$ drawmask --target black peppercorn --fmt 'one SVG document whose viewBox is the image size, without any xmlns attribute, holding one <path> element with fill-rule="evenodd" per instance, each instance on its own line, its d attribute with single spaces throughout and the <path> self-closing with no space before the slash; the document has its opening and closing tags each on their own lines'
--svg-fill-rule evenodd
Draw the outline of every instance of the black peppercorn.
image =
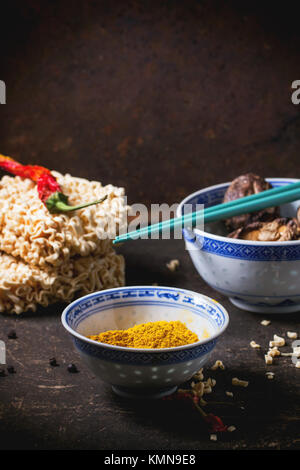
<svg viewBox="0 0 300 470">
<path fill-rule="evenodd" d="M 57 363 L 56 357 L 55 359 L 54 357 L 50 359 L 49 362 L 52 367 L 56 367 L 60 365 Z"/>
<path fill-rule="evenodd" d="M 16 331 L 14 330 L 10 330 L 7 335 L 9 339 L 16 339 L 17 337 Z"/>
<path fill-rule="evenodd" d="M 0 369 L 0 377 L 2 377 L 6 376 L 5 370 L 4 369 Z"/>
<path fill-rule="evenodd" d="M 68 372 L 72 373 L 76 373 L 79 372 L 75 364 L 69 364 L 67 368 Z"/>
<path fill-rule="evenodd" d="M 15 366 L 8 366 L 7 369 L 8 373 L 12 374 L 16 373 L 16 371 L 14 367 Z"/>
</svg>

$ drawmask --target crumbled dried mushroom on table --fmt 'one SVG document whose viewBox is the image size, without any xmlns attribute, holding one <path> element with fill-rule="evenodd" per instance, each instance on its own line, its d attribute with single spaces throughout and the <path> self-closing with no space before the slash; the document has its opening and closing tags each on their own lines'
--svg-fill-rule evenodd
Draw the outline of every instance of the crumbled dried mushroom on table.
<svg viewBox="0 0 300 470">
<path fill-rule="evenodd" d="M 236 377 L 235 377 L 233 378 L 232 379 L 232 384 L 233 386 L 246 387 L 244 388 L 248 387 L 249 383 L 249 381 L 242 380 Z"/>
<path fill-rule="evenodd" d="M 287 345 L 285 338 L 274 333 L 273 339 L 269 341 L 269 347 L 264 356 L 265 363 L 272 366 L 274 358 L 281 356 L 291 356 L 296 367 L 296 368 L 300 368 L 300 360 L 297 359 L 300 358 L 300 347 L 294 343 L 291 344 L 292 352 L 283 352 L 278 349 Z M 298 333 L 289 331 L 286 334 L 287 338 L 294 340 L 298 339 Z M 254 340 L 249 343 L 252 348 L 261 348 Z M 271 372 L 266 373 L 268 379 L 273 379 L 275 374 Z M 261 324 L 265 324 L 262 321 Z"/>
<path fill-rule="evenodd" d="M 272 372 L 266 372 L 266 375 L 267 379 L 272 380 L 274 378 L 275 374 Z"/>
<path fill-rule="evenodd" d="M 224 370 L 225 368 L 225 367 L 222 361 L 221 360 L 217 360 L 213 366 L 212 365 L 211 370 L 221 369 Z"/>
<path fill-rule="evenodd" d="M 166 268 L 167 267 L 169 271 L 173 272 L 177 270 L 179 267 L 180 263 L 178 259 L 172 259 L 171 261 L 166 264 Z"/>
<path fill-rule="evenodd" d="M 262 320 L 261 323 L 261 325 L 265 326 L 269 326 L 271 323 L 271 321 L 269 320 Z"/>
</svg>

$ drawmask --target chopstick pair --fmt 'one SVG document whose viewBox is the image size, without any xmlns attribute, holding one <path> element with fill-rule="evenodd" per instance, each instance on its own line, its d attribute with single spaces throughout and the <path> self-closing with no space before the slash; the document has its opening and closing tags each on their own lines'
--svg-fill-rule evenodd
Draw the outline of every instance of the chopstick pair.
<svg viewBox="0 0 300 470">
<path fill-rule="evenodd" d="M 241 198 L 225 203 L 220 204 L 198 211 L 189 213 L 182 216 L 164 221 L 118 236 L 113 241 L 113 245 L 124 241 L 137 239 L 144 235 L 150 235 L 156 233 L 160 233 L 165 229 L 170 229 L 181 225 L 182 227 L 188 224 L 195 225 L 196 222 L 204 218 L 205 223 L 220 221 L 235 216 L 253 212 L 272 207 L 284 204 L 300 199 L 300 181 L 291 184 L 263 191 L 259 193 Z"/>
</svg>

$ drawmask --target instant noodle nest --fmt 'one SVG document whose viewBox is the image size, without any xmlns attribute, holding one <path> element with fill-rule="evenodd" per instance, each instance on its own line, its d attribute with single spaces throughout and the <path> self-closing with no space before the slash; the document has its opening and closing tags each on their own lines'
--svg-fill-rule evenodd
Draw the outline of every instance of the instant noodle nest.
<svg viewBox="0 0 300 470">
<path fill-rule="evenodd" d="M 95 257 L 91 256 L 74 258 L 65 263 L 59 268 L 48 267 L 44 269 L 20 261 L 9 255 L 4 254 L 0 255 L 0 312 L 22 313 L 28 310 L 36 310 L 37 304 L 45 307 L 52 303 L 58 301 L 71 301 L 76 294 L 84 295 L 99 290 L 124 285 L 124 277 L 125 265 L 123 257 L 112 251 L 104 257 Z"/>
<path fill-rule="evenodd" d="M 4 176 L 0 182 L 0 249 L 6 253 L 20 258 L 30 264 L 43 267 L 48 265 L 55 266 L 60 266 L 71 257 L 75 255 L 86 256 L 93 254 L 104 255 L 111 251 L 111 241 L 123 225 L 127 222 L 128 208 L 125 203 L 123 188 L 118 188 L 111 185 L 103 186 L 99 182 L 73 177 L 69 174 L 63 175 L 57 172 L 52 172 L 62 188 L 63 193 L 69 197 L 70 204 L 74 205 L 100 199 L 107 194 L 107 198 L 103 203 L 85 208 L 69 214 L 51 214 L 39 198 L 36 184 L 30 180 L 17 177 Z"/>
<path fill-rule="evenodd" d="M 4 176 L 0 181 L 0 312 L 20 313 L 30 310 L 36 310 L 37 305 L 47 306 L 57 301 L 70 301 L 77 295 L 83 295 L 98 290 L 121 286 L 125 284 L 125 264 L 122 256 L 116 254 L 112 247 L 112 240 L 126 223 L 129 210 L 124 195 L 124 189 L 110 185 L 104 186 L 99 182 L 73 177 L 69 174 L 63 175 L 57 172 L 52 172 L 65 194 L 69 197 L 69 203 L 74 205 L 100 199 L 107 194 L 107 199 L 102 203 L 66 214 L 51 214 L 39 198 L 36 184 L 30 180 L 17 177 Z"/>
</svg>

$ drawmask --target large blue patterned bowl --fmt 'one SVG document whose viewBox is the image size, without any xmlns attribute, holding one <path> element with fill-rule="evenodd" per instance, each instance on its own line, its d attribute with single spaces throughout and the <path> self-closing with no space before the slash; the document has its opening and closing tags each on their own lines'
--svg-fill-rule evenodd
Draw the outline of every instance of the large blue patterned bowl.
<svg viewBox="0 0 300 470">
<path fill-rule="evenodd" d="M 114 391 L 125 396 L 132 396 L 159 397 L 174 392 L 179 384 L 191 378 L 206 362 L 219 337 L 227 327 L 229 319 L 226 310 L 217 302 L 203 295 L 191 291 L 168 287 L 148 286 L 136 286 L 111 289 L 98 292 L 83 297 L 70 304 L 64 311 L 62 315 L 62 322 L 67 331 L 72 335 L 75 346 L 84 361 L 95 374 L 104 381 L 112 385 Z M 161 320 L 172 321 L 179 320 L 185 323 L 189 329 L 195 332 L 200 340 L 193 344 L 171 348 L 155 349 L 141 349 L 116 346 L 97 342 L 87 338 L 86 336 L 113 329 L 125 329 L 137 324 Z"/>
<path fill-rule="evenodd" d="M 229 297 L 232 303 L 243 309 L 255 312 L 270 313 L 277 313 L 292 312 L 300 310 L 300 241 L 274 242 L 245 241 L 226 237 L 226 231 L 223 222 L 205 225 L 204 231 L 196 229 L 184 231 L 186 245 L 197 271 L 208 284 L 216 290 Z M 203 204 L 208 207 L 221 203 L 229 182 L 215 186 L 209 187 L 189 195 L 179 205 L 177 215 L 181 216 L 185 208 L 194 207 L 198 204 Z M 300 205 L 300 200 L 281 206 L 281 216 L 295 216 L 297 209 Z M 286 185 L 300 180 L 284 178 L 269 178 L 268 181 L 275 187 Z"/>
</svg>

